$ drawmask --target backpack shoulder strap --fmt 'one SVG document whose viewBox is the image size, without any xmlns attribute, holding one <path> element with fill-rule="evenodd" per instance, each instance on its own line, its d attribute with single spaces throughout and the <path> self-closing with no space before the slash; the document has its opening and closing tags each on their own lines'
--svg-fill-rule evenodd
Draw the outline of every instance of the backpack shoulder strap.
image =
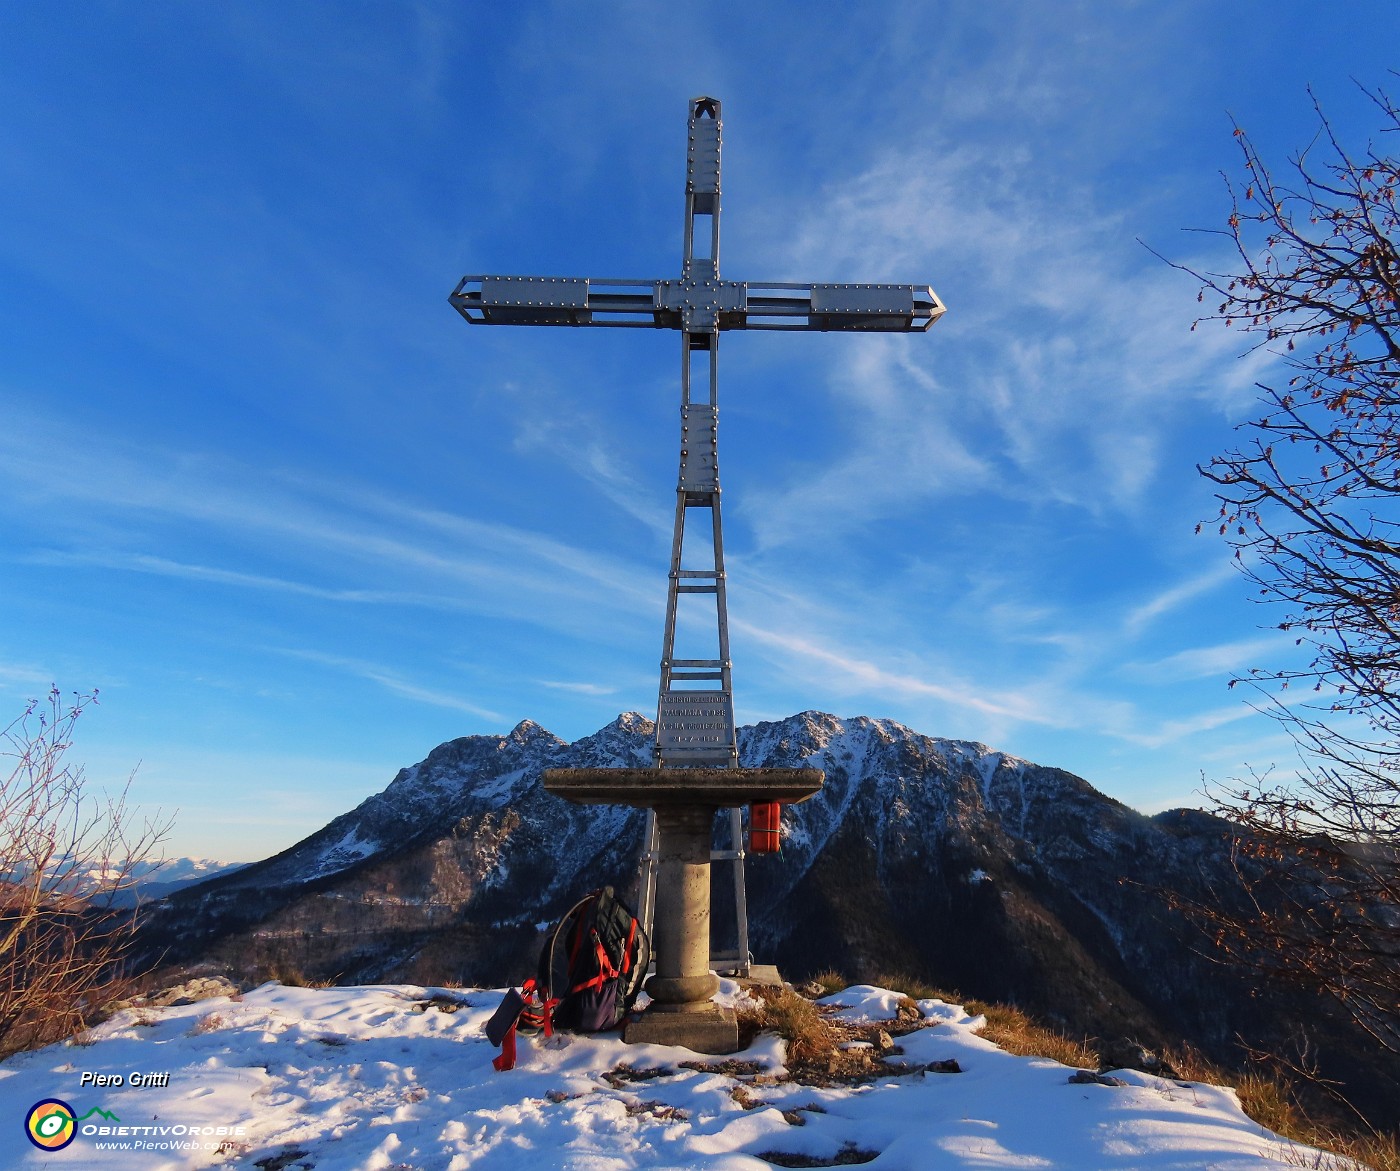
<svg viewBox="0 0 1400 1171">
<path fill-rule="evenodd" d="M 570 963 L 579 946 L 579 940 L 568 937 L 581 935 L 579 929 L 585 918 L 590 903 L 596 899 L 600 892 L 593 891 L 575 904 L 560 919 L 545 941 L 541 951 L 536 981 L 541 997 L 546 1000 L 555 998 L 553 974 L 561 937 L 566 939 L 565 946 L 569 947 Z"/>
</svg>

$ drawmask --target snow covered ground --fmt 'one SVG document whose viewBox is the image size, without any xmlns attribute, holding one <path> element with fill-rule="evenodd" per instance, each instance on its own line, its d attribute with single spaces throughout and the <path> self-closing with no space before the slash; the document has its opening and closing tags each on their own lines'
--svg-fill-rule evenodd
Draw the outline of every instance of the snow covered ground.
<svg viewBox="0 0 1400 1171">
<path fill-rule="evenodd" d="M 784 1042 L 767 1035 L 735 1058 L 758 1066 L 760 1078 L 683 1068 L 681 1061 L 717 1063 L 679 1048 L 625 1045 L 615 1037 L 522 1038 L 516 1070 L 498 1074 L 481 1030 L 503 993 L 396 986 L 306 989 L 270 983 L 237 999 L 219 998 L 168 1008 L 127 1010 L 93 1031 L 84 1044 L 61 1043 L 0 1064 L 0 1112 L 10 1135 L 0 1147 L 2 1167 L 116 1171 L 224 1167 L 272 1171 L 530 1169 L 712 1168 L 727 1171 L 769 1171 L 764 1155 L 803 1155 L 831 1163 L 845 1147 L 876 1155 L 867 1165 L 885 1171 L 943 1168 L 1188 1169 L 1221 1171 L 1297 1167 L 1305 1154 L 1244 1117 L 1232 1090 L 1122 1071 L 1122 1087 L 1069 1083 L 1070 1069 L 1047 1060 L 1010 1056 L 976 1034 L 980 1019 L 937 999 L 918 1002 L 931 1026 L 899 1038 L 906 1064 L 956 1060 L 962 1073 L 921 1072 L 829 1089 L 772 1081 L 783 1072 Z M 61 1151 L 42 1150 L 19 1135 L 25 1120 L 44 1099 L 59 1100 L 38 1113 L 73 1112 L 75 1136 Z M 892 991 L 860 985 L 829 998 L 849 1020 L 892 1019 L 899 996 Z M 633 1082 L 612 1072 L 622 1063 L 655 1075 Z M 746 995 L 727 981 L 720 995 L 733 1001 Z"/>
</svg>

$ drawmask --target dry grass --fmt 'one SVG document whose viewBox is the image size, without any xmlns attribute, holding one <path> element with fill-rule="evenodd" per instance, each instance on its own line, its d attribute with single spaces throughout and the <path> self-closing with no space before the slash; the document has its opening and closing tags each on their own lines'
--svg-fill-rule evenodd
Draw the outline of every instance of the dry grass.
<svg viewBox="0 0 1400 1171">
<path fill-rule="evenodd" d="M 1074 1068 L 1098 1070 L 1101 1058 L 1089 1038 L 1076 1039 L 1040 1024 L 1020 1009 L 1011 1006 L 968 1000 L 963 1004 L 968 1014 L 985 1016 L 987 1023 L 978 1033 L 1007 1052 L 1020 1056 L 1048 1058 Z"/>
<path fill-rule="evenodd" d="M 198 1019 L 188 1032 L 189 1037 L 217 1031 L 226 1027 L 229 1023 L 226 1018 L 216 1012 L 211 1012 Z"/>
<path fill-rule="evenodd" d="M 1400 1171 L 1400 1136 L 1376 1133 L 1363 1126 L 1319 1125 L 1300 1107 L 1290 1082 L 1276 1074 L 1256 1067 L 1242 1072 L 1228 1072 L 1188 1045 L 1163 1053 L 1164 1060 L 1185 1080 L 1234 1087 L 1245 1115 L 1288 1141 L 1281 1157 L 1287 1162 L 1316 1171 Z M 1014 1055 L 1049 1058 L 1072 1068 L 1098 1070 L 1102 1061 L 1092 1038 L 1077 1039 L 1039 1023 L 1017 1007 L 965 998 L 955 991 L 941 990 L 915 978 L 899 973 L 877 973 L 868 982 L 905 993 L 911 999 L 940 999 L 950 1003 L 961 1003 L 969 1014 L 985 1016 L 987 1022 L 979 1034 Z M 843 989 L 849 983 L 838 972 L 826 971 L 812 977 L 829 994 Z"/>
<path fill-rule="evenodd" d="M 1275 1076 L 1251 1071 L 1238 1079 L 1236 1088 L 1243 1111 L 1257 1122 L 1285 1138 L 1291 1144 L 1283 1152 L 1283 1160 L 1296 1166 L 1324 1171 L 1400 1171 L 1400 1143 L 1395 1135 L 1382 1134 L 1362 1128 L 1341 1128 L 1314 1123 L 1293 1101 L 1289 1087 Z"/>
<path fill-rule="evenodd" d="M 786 1072 L 781 1079 L 809 1085 L 859 1084 L 877 1078 L 920 1072 L 923 1068 L 889 1060 L 902 1054 L 893 1037 L 924 1027 L 922 1019 L 856 1024 L 834 1020 L 835 1009 L 817 1005 L 792 990 L 775 988 L 763 988 L 759 1005 L 739 1008 L 740 1043 L 748 1045 L 759 1032 L 775 1033 L 787 1041 Z M 692 1067 L 737 1075 L 751 1071 L 739 1068 L 749 1063 L 731 1062 Z M 754 1070 L 753 1085 L 767 1084 L 765 1076 Z M 787 1118 L 792 1125 L 800 1125 L 802 1121 Z"/>
<path fill-rule="evenodd" d="M 887 973 L 881 972 L 873 975 L 869 982 L 877 986 L 902 993 L 911 1000 L 937 999 L 956 1004 L 959 999 L 958 995 L 936 987 L 921 979 L 902 973 Z"/>
<path fill-rule="evenodd" d="M 1400 1143 L 1394 1135 L 1372 1134 L 1345 1136 L 1329 1131 L 1308 1141 L 1309 1145 L 1323 1147 L 1323 1153 L 1315 1155 L 1292 1148 L 1284 1152 L 1285 1161 L 1320 1171 L 1358 1171 L 1363 1168 L 1373 1171 L 1398 1171 L 1400 1167 Z"/>
<path fill-rule="evenodd" d="M 788 989 L 764 990 L 766 998 L 758 1009 L 743 1009 L 741 1024 L 755 1033 L 766 1031 L 775 1032 L 787 1041 L 789 1057 L 797 1062 L 811 1062 L 828 1057 L 836 1049 L 837 1038 L 812 1002 Z"/>
<path fill-rule="evenodd" d="M 845 989 L 850 983 L 844 975 L 832 969 L 824 969 L 811 977 L 811 982 L 820 986 L 823 990 L 824 995 L 831 995 Z"/>
<path fill-rule="evenodd" d="M 1380 1134 L 1361 1127 L 1347 1129 L 1315 1123 L 1298 1104 L 1292 1087 L 1281 1076 L 1256 1068 L 1234 1075 L 1205 1058 L 1199 1051 L 1188 1045 L 1163 1054 L 1182 1080 L 1234 1086 L 1243 1111 L 1256 1122 L 1298 1146 L 1287 1146 L 1282 1156 L 1287 1163 L 1317 1171 L 1400 1171 L 1400 1143 L 1395 1135 Z M 1319 1148 L 1311 1152 L 1301 1147 Z"/>
<path fill-rule="evenodd" d="M 1245 1115 L 1297 1146 L 1285 1147 L 1284 1160 L 1317 1171 L 1400 1171 L 1400 1148 L 1395 1137 L 1364 1130 L 1346 1130 L 1316 1124 L 1302 1111 L 1288 1082 L 1276 1074 L 1256 1068 L 1233 1074 L 1209 1061 L 1195 1048 L 1183 1047 L 1162 1055 L 1183 1081 L 1194 1081 L 1234 1087 Z M 1091 1039 L 1078 1040 L 1041 1025 L 1020 1010 L 1010 1006 L 967 1000 L 963 1005 L 969 1013 L 984 1015 L 988 1023 L 979 1034 L 1008 1052 L 1023 1056 L 1046 1057 L 1075 1068 L 1098 1069 L 1101 1061 Z M 1305 1147 L 1319 1148 L 1317 1152 L 1301 1149 Z"/>
<path fill-rule="evenodd" d="M 1361 1127 L 1324 1126 L 1313 1121 L 1300 1107 L 1288 1081 L 1276 1074 L 1256 1068 L 1240 1073 L 1228 1072 L 1188 1045 L 1161 1054 L 1181 1080 L 1234 1086 L 1243 1111 L 1255 1122 L 1281 1136 L 1286 1144 L 1279 1157 L 1293 1165 L 1318 1171 L 1400 1171 L 1400 1143 L 1394 1135 L 1378 1134 Z M 1077 1039 L 1042 1024 L 1017 1007 L 966 998 L 896 973 L 871 976 L 870 983 L 902 992 L 912 999 L 937 999 L 962 1004 L 968 1013 L 987 1018 L 979 1034 L 1013 1055 L 1049 1058 L 1071 1068 L 1098 1070 L 1102 1061 L 1092 1038 Z M 763 990 L 767 1001 L 761 1008 L 741 1013 L 741 1026 L 752 1034 L 762 1031 L 774 1031 L 788 1040 L 790 1061 L 813 1067 L 841 1061 L 840 1037 L 811 1002 L 789 990 Z M 843 990 L 849 983 L 835 971 L 824 971 L 811 978 L 828 994 Z"/>
<path fill-rule="evenodd" d="M 855 1165 L 872 1162 L 881 1152 L 859 1148 L 854 1142 L 847 1141 L 833 1156 L 817 1157 L 798 1153 L 782 1152 L 760 1152 L 758 1157 L 777 1166 L 793 1168 L 805 1168 Z"/>
<path fill-rule="evenodd" d="M 1078 1041 L 1038 1024 L 1021 1010 L 1007 1006 L 969 1000 L 964 1004 L 969 1013 L 985 1015 L 987 1023 L 980 1034 L 1005 1050 L 1021 1056 L 1046 1057 L 1076 1068 L 1098 1069 L 1099 1057 L 1086 1041 Z M 766 1004 L 760 1009 L 747 1012 L 744 1023 L 754 1032 L 772 1031 L 789 1040 L 789 1057 L 800 1063 L 812 1064 L 830 1059 L 841 1039 L 811 1002 L 789 990 L 765 990 Z M 962 998 L 901 974 L 872 974 L 870 983 L 905 993 L 905 1004 L 916 999 L 940 999 L 954 1003 Z M 845 988 L 846 980 L 834 971 L 824 971 L 811 978 L 829 995 Z"/>
<path fill-rule="evenodd" d="M 297 987 L 315 989 L 328 989 L 336 986 L 335 979 L 314 979 L 307 977 L 301 967 L 274 965 L 268 971 L 264 979 L 274 981 L 288 987 Z"/>
<path fill-rule="evenodd" d="M 1183 1047 L 1162 1055 L 1182 1080 L 1233 1086 L 1246 1116 L 1289 1141 L 1281 1157 L 1292 1164 L 1317 1171 L 1400 1171 L 1400 1149 L 1396 1137 L 1359 1129 L 1343 1129 L 1317 1124 L 1300 1108 L 1290 1084 L 1280 1076 L 1257 1068 L 1233 1074 L 1214 1064 L 1192 1047 Z M 1098 1069 L 1101 1061 L 1090 1037 L 1079 1040 L 1039 1024 L 1022 1011 L 1010 1006 L 967 1000 L 963 1003 L 968 1013 L 984 1015 L 988 1021 L 979 1034 L 1006 1051 L 1021 1056 L 1045 1057 L 1076 1068 Z"/>
</svg>

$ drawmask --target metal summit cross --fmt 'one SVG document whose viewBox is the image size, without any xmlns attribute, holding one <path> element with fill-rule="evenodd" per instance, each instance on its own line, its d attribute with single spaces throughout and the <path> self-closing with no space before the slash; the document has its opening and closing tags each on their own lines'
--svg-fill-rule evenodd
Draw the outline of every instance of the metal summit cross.
<svg viewBox="0 0 1400 1171">
<path fill-rule="evenodd" d="M 684 253 L 680 279 L 646 281 L 568 277 L 464 276 L 450 296 L 451 304 L 471 324 L 663 328 L 682 332 L 680 461 L 654 743 L 654 769 L 552 770 L 543 778 L 546 789 L 576 802 L 629 804 L 648 809 L 639 915 L 650 929 L 654 912 L 657 973 L 646 986 L 654 1001 L 649 1013 L 689 1014 L 690 1028 L 629 1029 L 628 1039 L 671 1040 L 710 1052 L 725 1052 L 728 1042 L 698 1019 L 715 987 L 709 966 L 746 973 L 749 962 L 740 805 L 804 800 L 822 785 L 820 770 L 740 769 L 733 707 L 717 452 L 718 335 L 725 330 L 908 332 L 927 330 L 946 308 L 929 286 L 874 283 L 756 283 L 721 279 L 719 270 L 721 102 L 698 96 L 689 107 Z M 729 808 L 732 849 L 714 854 L 735 865 L 738 948 L 731 956 L 709 951 L 709 861 L 714 811 Z M 715 602 L 716 654 L 710 659 L 675 659 L 677 611 L 683 595 L 711 595 Z M 709 510 L 712 559 L 702 568 L 683 568 L 684 526 L 689 509 Z"/>
</svg>

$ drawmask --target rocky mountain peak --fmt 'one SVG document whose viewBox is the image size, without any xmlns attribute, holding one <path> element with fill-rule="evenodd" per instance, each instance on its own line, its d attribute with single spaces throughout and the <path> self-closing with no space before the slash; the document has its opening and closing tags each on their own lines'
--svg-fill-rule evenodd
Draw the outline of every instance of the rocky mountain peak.
<svg viewBox="0 0 1400 1171">
<path fill-rule="evenodd" d="M 1071 1030 L 1103 1026 L 1147 1041 L 1181 1035 L 1220 1051 L 1240 1035 L 1270 1046 L 1274 1025 L 1299 1015 L 1266 1005 L 1246 976 L 1212 966 L 1175 900 L 1238 897 L 1230 827 L 1205 813 L 1181 811 L 1148 819 L 1063 770 L 1036 765 L 977 743 L 925 736 L 893 720 L 806 711 L 739 729 L 740 760 L 746 767 L 822 767 L 826 785 L 809 801 L 782 809 L 782 853 L 747 860 L 751 951 L 792 978 L 831 968 L 862 978 L 899 971 L 963 993 L 1025 1005 Z M 643 813 L 626 807 L 573 805 L 544 791 L 539 775 L 551 767 L 644 767 L 651 762 L 652 721 L 635 711 L 570 744 L 527 719 L 503 736 L 468 736 L 438 746 L 383 790 L 274 858 L 170 896 L 150 946 L 175 961 L 220 950 L 230 964 L 274 963 L 299 968 L 311 977 L 376 982 L 519 981 L 532 970 L 541 932 L 584 892 L 608 884 L 628 892 L 640 848 Z M 733 927 L 726 866 L 714 874 L 717 939 Z"/>
<path fill-rule="evenodd" d="M 566 743 L 534 721 L 527 718 L 520 721 L 505 737 L 505 741 L 512 745 L 523 746 L 555 745 L 561 746 Z"/>
<path fill-rule="evenodd" d="M 622 713 L 608 726 L 633 735 L 652 736 L 655 728 L 654 721 L 636 710 Z"/>
</svg>

